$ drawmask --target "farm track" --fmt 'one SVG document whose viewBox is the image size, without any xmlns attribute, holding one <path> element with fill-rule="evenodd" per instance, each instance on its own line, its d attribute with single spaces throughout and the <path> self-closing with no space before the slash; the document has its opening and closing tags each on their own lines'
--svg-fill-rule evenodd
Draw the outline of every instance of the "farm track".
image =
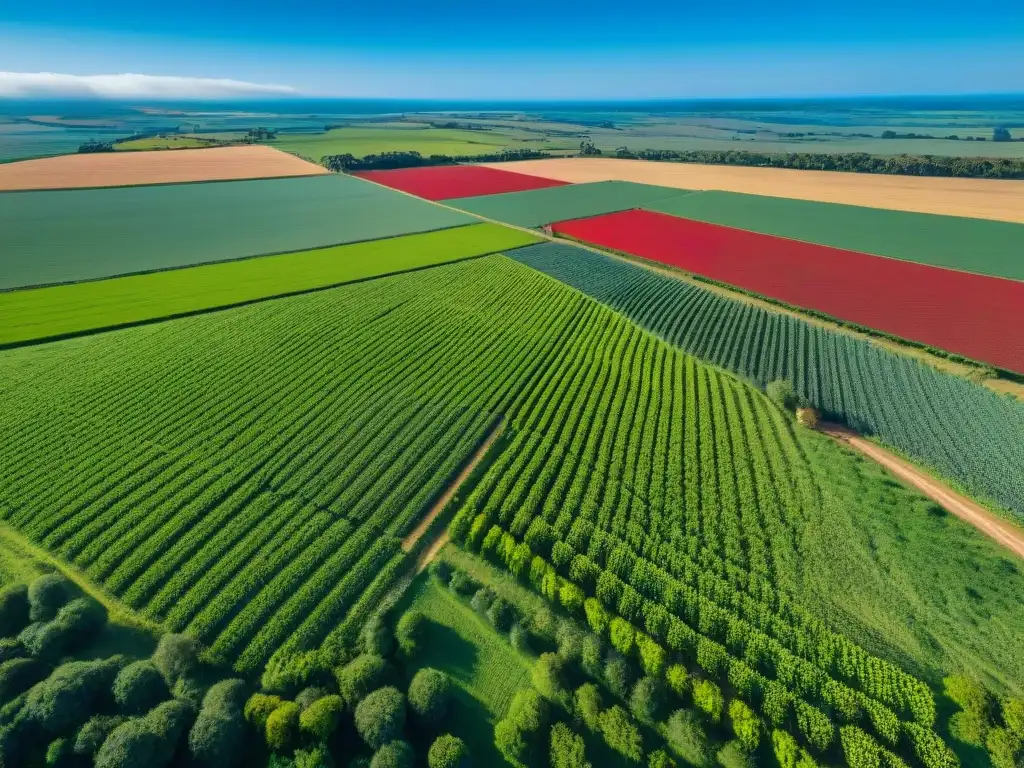
<svg viewBox="0 0 1024 768">
<path fill-rule="evenodd" d="M 914 465 L 881 446 L 868 440 L 851 429 L 838 424 L 823 422 L 817 428 L 842 444 L 847 445 L 865 455 L 890 471 L 897 477 L 940 505 L 949 512 L 976 528 L 986 536 L 1018 556 L 1024 559 L 1024 531 L 994 515 L 982 506 L 918 469 Z"/>
</svg>

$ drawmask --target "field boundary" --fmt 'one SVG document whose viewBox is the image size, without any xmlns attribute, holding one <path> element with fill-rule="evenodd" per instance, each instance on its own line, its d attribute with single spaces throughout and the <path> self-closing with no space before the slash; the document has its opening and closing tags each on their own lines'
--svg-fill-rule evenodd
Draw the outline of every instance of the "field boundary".
<svg viewBox="0 0 1024 768">
<path fill-rule="evenodd" d="M 237 182 L 258 181 L 267 181 L 308 178 L 312 176 L 320 176 L 329 175 L 330 171 L 326 173 L 312 174 L 292 174 L 273 176 L 262 176 L 237 178 L 203 179 L 176 181 L 164 181 L 130 184 L 121 184 L 100 186 L 54 187 L 23 189 L 6 189 L 0 188 L 0 194 L 22 195 L 40 192 L 73 192 L 118 189 L 126 189 L 143 187 L 186 186 L 208 184 L 224 184 Z M 181 150 L 125 150 L 118 154 L 126 154 L 151 151 L 168 152 L 183 151 Z M 25 158 L 35 160 L 66 156 L 62 155 L 53 156 L 49 155 L 33 158 Z"/>
<path fill-rule="evenodd" d="M 839 443 L 843 444 L 875 461 L 903 482 L 941 506 L 947 511 L 975 528 L 988 538 L 1019 557 L 1024 558 L 1024 532 L 988 510 L 980 503 L 955 490 L 945 482 L 920 469 L 888 449 L 869 440 L 850 428 L 830 422 L 822 422 L 817 429 Z"/>
</svg>

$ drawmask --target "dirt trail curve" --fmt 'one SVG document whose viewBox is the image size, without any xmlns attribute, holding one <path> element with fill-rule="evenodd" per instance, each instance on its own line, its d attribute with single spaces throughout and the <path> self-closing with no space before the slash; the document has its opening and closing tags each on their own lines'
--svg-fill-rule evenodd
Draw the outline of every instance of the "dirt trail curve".
<svg viewBox="0 0 1024 768">
<path fill-rule="evenodd" d="M 447 505 L 460 487 L 468 478 L 505 429 L 505 422 L 503 418 L 492 430 L 485 441 L 480 445 L 445 491 L 437 500 L 417 526 L 402 540 L 402 549 L 407 552 L 413 549 L 429 528 L 435 519 Z M 414 569 L 415 574 L 421 572 L 448 541 L 449 537 L 447 528 L 438 533 L 436 539 L 418 556 Z"/>
<path fill-rule="evenodd" d="M 1024 532 L 993 514 L 977 503 L 951 489 L 898 456 L 841 425 L 823 422 L 819 426 L 819 430 L 859 451 L 888 469 L 899 478 L 915 488 L 950 512 L 976 528 L 990 538 L 1024 559 Z"/>
</svg>

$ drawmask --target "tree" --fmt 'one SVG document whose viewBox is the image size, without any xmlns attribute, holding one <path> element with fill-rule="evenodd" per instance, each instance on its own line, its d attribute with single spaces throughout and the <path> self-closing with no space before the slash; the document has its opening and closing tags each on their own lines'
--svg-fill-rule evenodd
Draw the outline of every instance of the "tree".
<svg viewBox="0 0 1024 768">
<path fill-rule="evenodd" d="M 753 768 L 754 762 L 751 756 L 738 741 L 730 741 L 721 748 L 716 755 L 716 759 L 719 765 L 725 768 Z"/>
<path fill-rule="evenodd" d="M 708 680 L 700 680 L 693 683 L 693 695 L 694 705 L 709 718 L 711 722 L 718 723 L 721 718 L 724 705 L 724 698 L 719 687 L 714 683 Z"/>
<path fill-rule="evenodd" d="M 1002 712 L 1003 720 L 1008 731 L 1018 739 L 1024 742 L 1024 699 L 1014 698 L 1005 698 L 1002 703 Z"/>
<path fill-rule="evenodd" d="M 566 702 L 570 696 L 566 688 L 565 670 L 566 662 L 562 657 L 553 653 L 543 653 L 533 667 L 532 674 L 533 684 L 540 693 L 550 700 L 556 702 Z"/>
<path fill-rule="evenodd" d="M 331 695 L 328 689 L 316 686 L 311 686 L 304 689 L 297 694 L 295 698 L 295 703 L 299 705 L 301 710 L 304 711 L 311 705 L 318 700 L 326 696 Z"/>
<path fill-rule="evenodd" d="M 259 693 L 255 693 L 248 699 L 243 710 L 244 719 L 258 731 L 262 733 L 265 729 L 267 718 L 284 701 L 278 696 Z"/>
<path fill-rule="evenodd" d="M 564 723 L 558 722 L 552 726 L 550 734 L 550 762 L 551 768 L 591 768 L 591 763 L 586 760 L 584 739 Z"/>
<path fill-rule="evenodd" d="M 0 701 L 7 702 L 15 698 L 41 679 L 46 674 L 46 666 L 35 659 L 21 658 L 15 658 L 0 664 Z"/>
<path fill-rule="evenodd" d="M 1005 728 L 997 727 L 989 730 L 987 735 L 985 744 L 994 768 L 1020 768 L 1021 760 L 1024 756 L 1024 744 Z"/>
<path fill-rule="evenodd" d="M 360 634 L 360 645 L 363 653 L 385 657 L 389 656 L 394 649 L 394 636 L 381 615 L 376 615 L 368 621 Z"/>
<path fill-rule="evenodd" d="M 414 761 L 414 755 L 412 747 L 407 742 L 400 740 L 395 740 L 382 745 L 374 755 L 370 763 L 370 768 L 412 768 Z"/>
<path fill-rule="evenodd" d="M 267 745 L 272 751 L 284 752 L 293 744 L 298 733 L 300 716 L 300 709 L 294 702 L 284 701 L 267 717 L 264 731 Z"/>
<path fill-rule="evenodd" d="M 15 584 L 6 587 L 0 591 L 0 637 L 7 638 L 15 636 L 30 623 L 30 612 L 28 594 L 28 589 L 25 585 Z"/>
<path fill-rule="evenodd" d="M 315 741 L 326 741 L 338 727 L 345 709 L 345 701 L 338 695 L 327 695 L 312 702 L 300 715 L 299 724 L 302 732 Z"/>
<path fill-rule="evenodd" d="M 393 682 L 394 676 L 391 668 L 384 659 L 378 656 L 364 654 L 357 657 L 336 672 L 336 676 L 340 692 L 349 707 L 353 708 L 368 694 L 372 691 Z"/>
<path fill-rule="evenodd" d="M 71 740 L 64 738 L 57 738 L 50 743 L 45 754 L 45 765 L 49 768 L 72 768 L 77 763 L 73 750 L 73 744 Z"/>
<path fill-rule="evenodd" d="M 143 660 L 131 663 L 121 670 L 114 681 L 113 690 L 114 699 L 124 713 L 130 715 L 140 715 L 146 713 L 169 695 L 167 686 L 160 672 L 151 660 Z"/>
<path fill-rule="evenodd" d="M 666 739 L 671 749 L 688 764 L 700 768 L 705 768 L 711 763 L 711 748 L 705 731 L 694 712 L 689 710 L 677 710 L 670 717 L 666 725 Z"/>
<path fill-rule="evenodd" d="M 797 405 L 798 399 L 795 393 L 791 381 L 780 379 L 769 383 L 766 388 L 766 393 L 770 400 L 783 410 L 792 411 Z"/>
<path fill-rule="evenodd" d="M 796 768 L 798 758 L 800 749 L 794 737 L 790 733 L 777 729 L 772 732 L 772 741 L 773 751 L 780 768 Z"/>
<path fill-rule="evenodd" d="M 78 730 L 74 744 L 74 751 L 76 755 L 92 758 L 112 731 L 129 719 L 124 716 L 94 715 Z"/>
<path fill-rule="evenodd" d="M 427 667 L 419 670 L 412 679 L 408 689 L 408 702 L 411 709 L 421 723 L 431 725 L 439 723 L 447 715 L 451 693 L 450 681 L 446 674 L 438 670 Z"/>
<path fill-rule="evenodd" d="M 169 764 L 174 756 L 178 740 L 187 726 L 194 710 L 186 703 L 174 700 L 162 703 L 143 717 L 129 719 L 114 729 L 103 743 L 96 755 L 95 768 L 163 768 Z"/>
<path fill-rule="evenodd" d="M 357 730 L 362 738 L 371 748 L 378 749 L 387 743 L 401 737 L 406 717 L 405 698 L 395 687 L 389 686 L 374 691 L 361 700 L 355 710 L 355 722 Z"/>
<path fill-rule="evenodd" d="M 191 637 L 181 634 L 167 634 L 162 636 L 152 657 L 152 661 L 160 672 L 168 686 L 173 687 L 180 679 L 190 676 L 198 666 L 198 657 L 195 642 Z"/>
<path fill-rule="evenodd" d="M 443 585 L 447 585 L 451 579 L 452 569 L 451 565 L 446 560 L 435 558 L 428 567 L 428 573 L 439 583 Z"/>
<path fill-rule="evenodd" d="M 627 712 L 617 704 L 602 712 L 599 719 L 601 731 L 608 746 L 630 760 L 637 762 L 643 759 L 642 739 L 639 731 Z"/>
<path fill-rule="evenodd" d="M 190 754 L 197 765 L 209 768 L 231 768 L 240 764 L 245 738 L 245 722 L 243 718 L 243 704 L 245 700 L 245 682 L 238 679 L 226 679 L 211 686 L 204 696 L 199 713 L 189 732 L 188 743 Z"/>
<path fill-rule="evenodd" d="M 45 680 L 34 686 L 29 692 L 19 715 L 19 721 L 24 724 L 31 724 L 33 728 L 43 733 L 55 736 L 70 734 L 93 714 L 107 694 L 123 660 L 119 656 L 104 660 L 70 662 L 60 666 Z"/>
<path fill-rule="evenodd" d="M 496 724 L 494 730 L 495 745 L 504 757 L 512 763 L 520 763 L 526 760 L 529 747 L 523 733 L 514 722 L 504 719 Z"/>
<path fill-rule="evenodd" d="M 684 699 L 690 688 L 691 682 L 690 676 L 685 666 L 679 664 L 675 664 L 667 667 L 665 676 L 667 684 L 671 691 L 677 695 L 680 699 Z"/>
<path fill-rule="evenodd" d="M 648 768 L 677 768 L 677 762 L 664 750 L 659 749 L 651 753 L 648 757 Z"/>
<path fill-rule="evenodd" d="M 661 680 L 653 677 L 643 677 L 635 684 L 630 699 L 630 707 L 634 716 L 642 722 L 653 723 L 661 719 L 665 703 L 665 687 Z"/>
<path fill-rule="evenodd" d="M 993 129 L 993 135 L 992 140 L 995 142 L 1009 142 L 1013 140 L 1009 129 L 1004 127 L 997 127 Z"/>
<path fill-rule="evenodd" d="M 462 739 L 448 734 L 442 734 L 435 739 L 428 752 L 427 761 L 429 768 L 469 768 L 470 762 L 469 751 Z"/>
<path fill-rule="evenodd" d="M 734 699 L 729 706 L 729 716 L 732 728 L 741 746 L 749 752 L 753 752 L 760 743 L 761 733 L 761 722 L 755 713 L 746 703 L 739 699 Z"/>
<path fill-rule="evenodd" d="M 608 660 L 605 666 L 605 680 L 612 693 L 621 698 L 625 699 L 629 692 L 633 675 L 627 662 L 620 657 L 616 656 Z"/>
<path fill-rule="evenodd" d="M 847 766 L 851 768 L 881 768 L 882 751 L 876 741 L 861 729 L 851 725 L 843 725 L 839 730 L 841 743 Z"/>
<path fill-rule="evenodd" d="M 596 685 L 592 683 L 586 683 L 578 688 L 575 693 L 575 712 L 586 727 L 593 732 L 597 732 L 600 727 L 600 714 L 602 707 L 602 702 L 600 692 Z"/>
<path fill-rule="evenodd" d="M 403 614 L 396 626 L 396 638 L 400 648 L 407 657 L 415 655 L 422 640 L 426 625 L 426 618 L 423 613 L 417 610 L 410 610 Z"/>
<path fill-rule="evenodd" d="M 294 768 L 334 768 L 334 761 L 327 746 L 323 744 L 319 744 L 309 749 L 299 749 L 294 752 Z M 366 760 L 365 765 L 370 763 Z"/>
</svg>

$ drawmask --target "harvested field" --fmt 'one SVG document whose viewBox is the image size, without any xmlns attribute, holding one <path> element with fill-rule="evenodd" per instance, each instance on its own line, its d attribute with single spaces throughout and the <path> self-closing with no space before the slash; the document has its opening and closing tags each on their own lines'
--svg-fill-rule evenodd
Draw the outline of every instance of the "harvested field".
<svg viewBox="0 0 1024 768">
<path fill-rule="evenodd" d="M 600 181 L 613 179 L 688 189 L 711 189 L 861 206 L 1024 223 L 1024 181 L 895 176 L 783 169 L 738 167 L 601 158 L 572 158 L 524 161 L 483 165 L 487 167 L 514 171 L 572 183 Z"/>
<path fill-rule="evenodd" d="M 320 175 L 328 173 L 326 169 L 270 147 L 254 145 L 205 149 L 185 149 L 169 152 L 117 152 L 78 154 L 30 160 L 0 165 L 0 191 L 63 189 L 124 186 Z"/>
<path fill-rule="evenodd" d="M 689 194 L 677 189 L 625 182 L 610 181 L 587 184 L 577 184 L 513 193 L 454 199 L 447 201 L 449 205 L 492 219 L 524 227 L 539 227 L 553 222 L 585 217 L 639 207 Z"/>
<path fill-rule="evenodd" d="M 525 191 L 565 185 L 564 182 L 479 166 L 436 166 L 430 167 L 360 172 L 353 175 L 430 200 L 440 200 Z"/>
<path fill-rule="evenodd" d="M 654 201 L 643 208 L 696 220 L 845 249 L 992 276 L 1024 280 L 1024 224 L 927 214 L 714 191 Z"/>
<path fill-rule="evenodd" d="M 774 237 L 647 211 L 627 211 L 554 225 L 555 231 L 593 244 L 675 266 L 698 275 L 790 304 L 938 348 L 1013 371 L 1024 372 L 1024 323 L 1019 312 L 1024 303 L 1024 283 L 964 273 Z"/>
<path fill-rule="evenodd" d="M 0 346 L 56 338 L 236 305 L 469 258 L 530 244 L 539 240 L 527 233 L 487 222 L 439 231 L 302 252 L 216 263 L 188 268 L 35 289 L 0 293 L 0 313 L 6 320 L 0 328 Z"/>
<path fill-rule="evenodd" d="M 0 193 L 0 289 L 71 282 L 364 241 L 476 223 L 477 219 L 347 176 L 332 174 L 301 178 L 107 189 Z"/>
</svg>

